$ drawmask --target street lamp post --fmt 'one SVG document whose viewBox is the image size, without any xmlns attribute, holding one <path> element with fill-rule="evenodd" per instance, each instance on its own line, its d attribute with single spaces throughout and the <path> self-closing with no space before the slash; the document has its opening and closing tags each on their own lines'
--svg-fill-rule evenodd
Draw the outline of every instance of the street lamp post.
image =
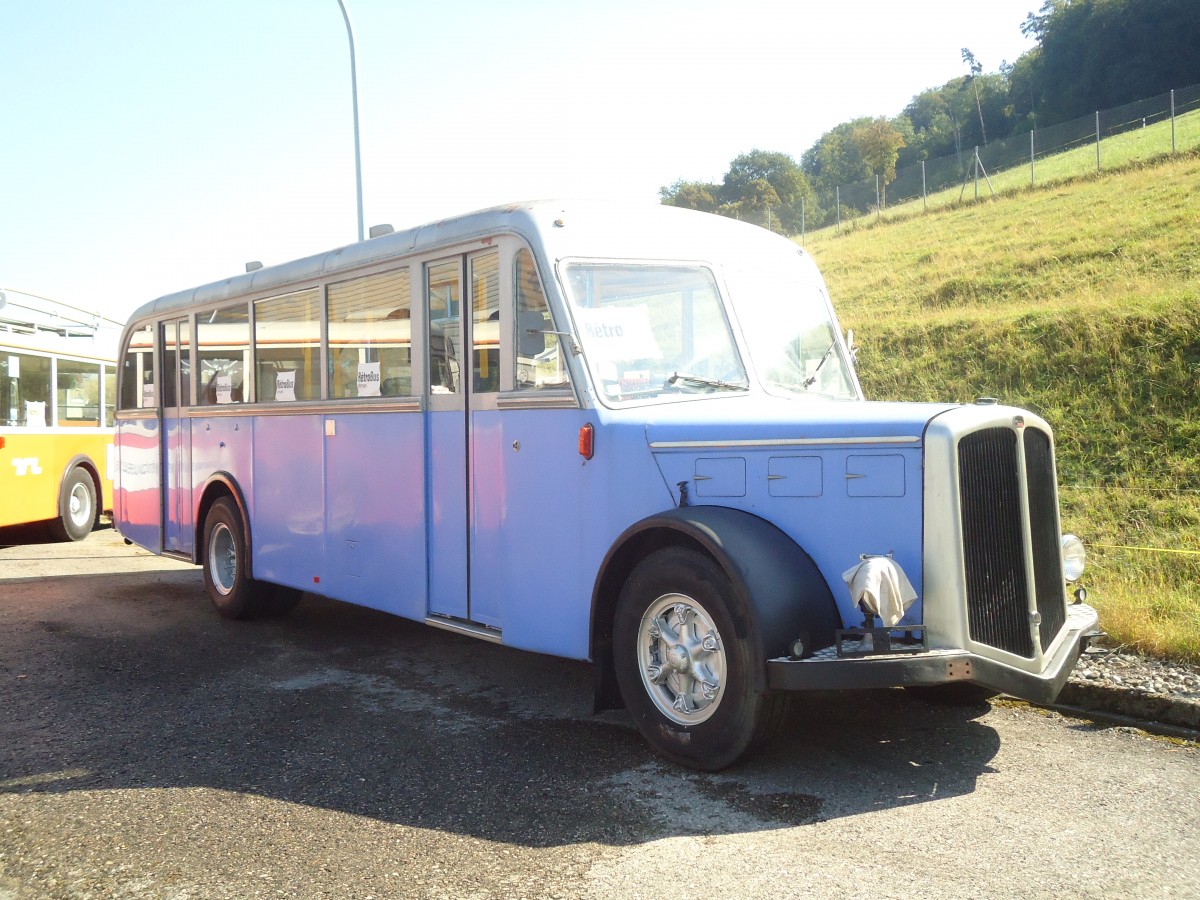
<svg viewBox="0 0 1200 900">
<path fill-rule="evenodd" d="M 345 22 L 349 42 L 351 75 L 353 118 L 355 153 L 357 208 L 358 240 L 361 242 L 364 238 L 364 222 L 362 188 L 361 153 L 360 148 L 355 47 L 354 36 L 350 18 L 343 0 L 337 0 Z"/>
</svg>

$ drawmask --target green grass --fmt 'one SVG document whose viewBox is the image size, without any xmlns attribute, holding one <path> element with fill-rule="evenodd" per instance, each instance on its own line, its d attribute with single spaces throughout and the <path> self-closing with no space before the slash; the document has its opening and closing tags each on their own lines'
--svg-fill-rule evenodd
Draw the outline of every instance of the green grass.
<svg viewBox="0 0 1200 900">
<path fill-rule="evenodd" d="M 987 395 L 1039 412 L 1055 428 L 1064 529 L 1079 534 L 1090 547 L 1086 583 L 1107 631 L 1119 642 L 1167 658 L 1200 662 L 1200 200 L 1200 151 L 1106 174 L 850 229 L 839 234 L 829 229 L 808 236 L 806 244 L 822 267 L 844 328 L 854 328 L 864 391 L 876 399 L 967 401 Z"/>
</svg>

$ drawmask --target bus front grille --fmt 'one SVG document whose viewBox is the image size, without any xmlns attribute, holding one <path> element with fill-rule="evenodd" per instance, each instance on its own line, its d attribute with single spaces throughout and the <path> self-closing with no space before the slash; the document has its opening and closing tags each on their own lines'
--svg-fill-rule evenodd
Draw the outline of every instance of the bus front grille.
<svg viewBox="0 0 1200 900">
<path fill-rule="evenodd" d="M 1026 428 L 1018 441 L 1019 430 L 995 426 L 961 438 L 958 449 L 968 625 L 971 640 L 1029 659 L 1035 655 L 1030 618 L 1034 609 L 1040 616 L 1038 636 L 1042 651 L 1047 648 L 1064 625 L 1066 613 L 1058 542 L 1057 499 L 1050 437 L 1039 429 Z M 1024 471 L 1029 508 L 1028 521 L 1021 508 L 1021 479 Z M 1027 570 L 1027 549 L 1035 570 L 1031 579 Z"/>
</svg>

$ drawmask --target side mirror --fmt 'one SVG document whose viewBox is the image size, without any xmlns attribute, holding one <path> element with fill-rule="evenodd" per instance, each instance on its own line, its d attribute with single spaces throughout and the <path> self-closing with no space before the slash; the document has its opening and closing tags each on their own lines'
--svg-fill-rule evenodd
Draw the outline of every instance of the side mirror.
<svg viewBox="0 0 1200 900">
<path fill-rule="evenodd" d="M 545 338 L 547 323 L 543 313 L 536 311 L 519 311 L 518 316 L 518 355 L 524 357 L 533 357 L 543 352 L 546 348 Z"/>
</svg>

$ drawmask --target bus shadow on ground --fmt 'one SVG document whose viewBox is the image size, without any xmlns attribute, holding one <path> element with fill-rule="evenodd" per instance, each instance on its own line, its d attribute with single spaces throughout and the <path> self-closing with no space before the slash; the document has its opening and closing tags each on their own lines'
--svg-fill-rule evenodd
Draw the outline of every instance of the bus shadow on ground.
<svg viewBox="0 0 1200 900">
<path fill-rule="evenodd" d="M 587 842 L 626 845 L 677 835 L 741 833 L 781 828 L 971 793 L 1000 748 L 997 732 L 975 719 L 988 708 L 934 708 L 897 690 L 800 696 L 780 736 L 748 761 L 718 774 L 685 771 L 653 754 L 623 712 L 591 716 L 592 669 L 586 664 L 515 651 L 311 595 L 286 619 L 242 623 L 219 620 L 202 597 L 199 570 L 162 578 L 160 573 L 55 578 L 50 595 L 25 603 L 1 593 L 0 676 L 11 688 L 0 730 L 0 793 L 205 787 L 533 848 Z"/>
</svg>

